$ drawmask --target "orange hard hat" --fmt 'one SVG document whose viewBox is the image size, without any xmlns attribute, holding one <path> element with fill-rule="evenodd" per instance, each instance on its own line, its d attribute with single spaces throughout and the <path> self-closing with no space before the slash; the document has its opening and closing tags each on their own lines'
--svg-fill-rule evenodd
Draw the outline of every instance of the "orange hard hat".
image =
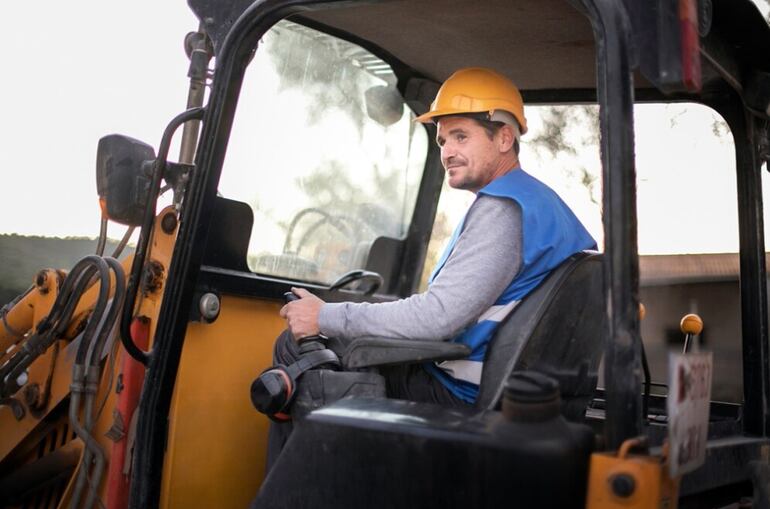
<svg viewBox="0 0 770 509">
<path fill-rule="evenodd" d="M 522 97 L 518 89 L 510 80 L 491 69 L 476 67 L 459 69 L 444 82 L 439 91 L 428 112 L 419 116 L 415 120 L 424 123 L 434 122 L 437 117 L 470 113 L 487 113 L 491 119 L 496 110 L 510 113 L 518 121 L 521 135 L 527 131 L 526 119 L 524 115 Z"/>
</svg>

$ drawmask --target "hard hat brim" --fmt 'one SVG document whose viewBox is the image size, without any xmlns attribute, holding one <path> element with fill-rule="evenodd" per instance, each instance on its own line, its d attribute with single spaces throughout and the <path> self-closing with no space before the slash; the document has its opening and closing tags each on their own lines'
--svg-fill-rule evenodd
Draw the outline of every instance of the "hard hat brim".
<svg viewBox="0 0 770 509">
<path fill-rule="evenodd" d="M 425 113 L 414 118 L 414 122 L 417 122 L 425 124 L 433 123 L 435 124 L 440 117 L 451 116 L 459 116 L 466 115 L 470 113 L 485 113 L 492 114 L 487 110 L 482 110 L 474 111 L 450 109 L 445 109 L 441 110 L 433 110 Z M 525 134 L 527 130 L 526 123 L 522 123 L 520 119 L 515 115 L 511 115 L 516 119 L 519 125 L 520 134 Z"/>
<path fill-rule="evenodd" d="M 437 110 L 429 111 L 415 118 L 414 121 L 422 123 L 435 123 L 437 117 L 457 115 L 462 115 L 470 113 L 483 113 L 486 111 L 471 111 L 463 110 L 445 109 L 443 110 Z"/>
</svg>

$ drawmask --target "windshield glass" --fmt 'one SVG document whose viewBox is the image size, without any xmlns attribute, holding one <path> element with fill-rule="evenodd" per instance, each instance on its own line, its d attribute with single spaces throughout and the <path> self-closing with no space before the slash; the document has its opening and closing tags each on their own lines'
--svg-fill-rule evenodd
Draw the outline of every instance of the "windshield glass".
<svg viewBox="0 0 770 509">
<path fill-rule="evenodd" d="M 373 241 L 379 237 L 403 238 L 408 231 L 427 152 L 427 135 L 423 126 L 413 122 L 414 116 L 396 89 L 396 77 L 389 64 L 357 45 L 284 20 L 265 35 L 245 77 L 219 190 L 221 196 L 249 203 L 255 216 L 248 256 L 249 267 L 257 273 L 328 284 L 349 270 L 365 267 Z"/>
</svg>

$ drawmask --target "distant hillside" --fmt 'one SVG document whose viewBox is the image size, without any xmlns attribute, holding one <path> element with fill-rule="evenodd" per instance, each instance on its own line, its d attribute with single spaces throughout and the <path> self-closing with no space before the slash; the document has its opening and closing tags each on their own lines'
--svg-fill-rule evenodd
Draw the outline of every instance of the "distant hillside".
<svg viewBox="0 0 770 509">
<path fill-rule="evenodd" d="M 85 238 L 57 238 L 0 234 L 0 307 L 14 298 L 29 287 L 32 283 L 35 275 L 39 270 L 47 268 L 63 269 L 69 271 L 82 257 L 95 253 L 97 240 Z M 109 241 L 104 253 L 112 254 L 118 242 Z"/>
</svg>

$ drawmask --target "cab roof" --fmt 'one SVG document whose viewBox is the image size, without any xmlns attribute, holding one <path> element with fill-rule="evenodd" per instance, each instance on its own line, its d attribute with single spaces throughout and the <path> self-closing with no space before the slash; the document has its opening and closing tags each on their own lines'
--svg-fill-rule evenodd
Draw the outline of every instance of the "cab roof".
<svg viewBox="0 0 770 509">
<path fill-rule="evenodd" d="M 384 49 L 421 75 L 438 82 L 443 81 L 458 68 L 470 66 L 490 67 L 504 73 L 522 89 L 581 88 L 595 88 L 596 82 L 594 36 L 588 19 L 564 0 L 529 0 L 521 2 L 506 0 L 488 0 L 481 2 L 469 2 L 465 0 L 430 0 L 426 1 L 396 1 L 319 11 L 306 16 L 312 20 L 348 33 Z"/>
<path fill-rule="evenodd" d="M 506 75 L 524 91 L 557 90 L 596 90 L 596 46 L 591 24 L 579 0 L 489 0 L 470 2 L 463 0 L 392 0 L 377 2 L 342 2 L 329 8 L 314 10 L 312 6 L 301 14 L 292 16 L 291 20 L 327 31 L 362 45 L 413 74 L 441 83 L 456 69 L 467 66 L 491 67 Z M 739 87 L 746 81 L 745 68 L 770 72 L 770 27 L 751 0 L 711 0 L 712 22 L 702 28 L 707 35 L 701 38 L 704 86 L 716 82 L 721 85 L 727 72 L 727 82 Z M 254 0 L 188 0 L 189 5 L 206 27 L 217 52 L 234 22 L 252 5 Z M 634 81 L 637 89 L 651 88 L 650 82 L 637 73 Z M 626 3 L 631 11 L 645 8 L 633 0 L 616 0 Z M 637 35 L 648 27 L 634 26 Z M 631 15 L 632 23 L 637 23 L 638 16 Z"/>
</svg>

